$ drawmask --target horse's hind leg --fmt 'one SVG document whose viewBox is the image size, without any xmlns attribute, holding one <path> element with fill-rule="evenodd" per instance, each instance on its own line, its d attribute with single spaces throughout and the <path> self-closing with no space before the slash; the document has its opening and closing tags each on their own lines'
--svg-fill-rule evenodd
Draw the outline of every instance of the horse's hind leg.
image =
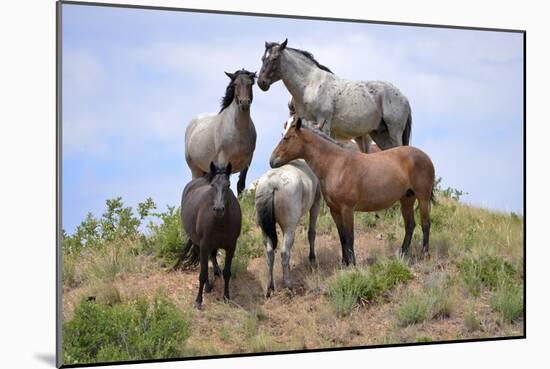
<svg viewBox="0 0 550 369">
<path fill-rule="evenodd" d="M 430 199 L 429 197 L 425 199 L 419 199 L 419 208 L 422 228 L 423 234 L 423 252 L 425 257 L 429 257 L 429 245 L 430 223 Z"/>
<path fill-rule="evenodd" d="M 416 198 L 413 193 L 410 193 L 401 198 L 401 210 L 405 225 L 405 235 L 401 249 L 401 253 L 404 255 L 408 254 L 410 244 L 414 231 L 415 227 L 414 212 L 414 205 Z"/>
<path fill-rule="evenodd" d="M 226 251 L 226 255 L 225 257 L 223 273 L 224 281 L 224 300 L 228 301 L 230 299 L 229 292 L 229 281 L 231 277 L 231 267 L 232 261 L 234 254 L 236 244 L 234 247 Z"/>
<path fill-rule="evenodd" d="M 239 196 L 243 191 L 245 189 L 245 185 L 247 173 L 249 168 L 249 166 L 247 166 L 243 168 L 243 170 L 239 173 L 239 177 L 237 185 L 237 190 Z"/>
<path fill-rule="evenodd" d="M 266 258 L 268 270 L 267 277 L 267 286 L 266 297 L 270 297 L 272 292 L 274 291 L 273 273 L 273 269 L 275 256 L 275 251 L 273 247 L 273 243 L 269 237 L 266 237 Z"/>
<path fill-rule="evenodd" d="M 208 284 L 208 258 L 209 254 L 201 244 L 200 253 L 200 263 L 199 286 L 199 290 L 196 299 L 195 304 L 195 308 L 200 309 L 202 308 L 203 294 L 203 289 L 205 284 Z"/>
<path fill-rule="evenodd" d="M 283 274 L 283 284 L 285 288 L 291 288 L 292 286 L 290 276 L 290 268 L 289 266 L 290 262 L 291 250 L 294 242 L 295 230 L 296 227 L 288 227 L 291 228 L 284 231 L 284 247 L 281 253 L 281 257 Z"/>
<path fill-rule="evenodd" d="M 217 261 L 217 250 L 213 250 L 210 255 L 210 257 L 213 267 L 213 273 L 215 277 L 217 277 L 221 276 L 222 273 Z"/>
<path fill-rule="evenodd" d="M 321 194 L 319 189 L 315 195 L 315 199 L 313 204 L 310 210 L 308 234 L 308 240 L 310 248 L 309 256 L 309 260 L 311 263 L 315 262 L 316 257 L 315 252 L 316 225 L 320 209 L 321 201 Z"/>
</svg>

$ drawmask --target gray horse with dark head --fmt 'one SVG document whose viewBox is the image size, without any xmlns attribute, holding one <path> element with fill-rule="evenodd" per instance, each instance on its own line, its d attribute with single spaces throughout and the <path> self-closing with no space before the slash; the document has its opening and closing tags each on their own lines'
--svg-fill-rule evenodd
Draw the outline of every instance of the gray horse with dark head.
<svg viewBox="0 0 550 369">
<path fill-rule="evenodd" d="M 222 104 L 220 113 L 202 114 L 192 119 L 187 127 L 185 135 L 185 157 L 193 178 L 197 178 L 209 171 L 209 166 L 212 161 L 222 165 L 232 162 L 232 173 L 240 172 L 237 188 L 239 194 L 244 190 L 247 172 L 251 162 L 256 143 L 256 131 L 250 116 L 250 109 L 253 99 L 252 90 L 256 74 L 243 69 L 232 73 L 225 73 L 231 80 L 226 89 L 226 93 L 222 99 Z"/>
</svg>

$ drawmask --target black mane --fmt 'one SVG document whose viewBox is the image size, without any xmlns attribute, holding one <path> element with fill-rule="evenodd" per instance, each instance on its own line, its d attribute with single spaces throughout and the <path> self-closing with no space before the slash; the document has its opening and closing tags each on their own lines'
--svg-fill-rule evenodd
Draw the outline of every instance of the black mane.
<svg viewBox="0 0 550 369">
<path fill-rule="evenodd" d="M 314 58 L 313 54 L 307 51 L 299 49 L 287 47 L 287 49 L 289 49 L 297 52 L 301 54 L 312 61 L 318 67 L 323 70 L 332 74 L 334 73 L 327 67 L 321 64 Z"/>
<path fill-rule="evenodd" d="M 220 113 L 231 104 L 234 98 L 234 92 L 233 80 L 227 85 L 225 95 L 222 97 L 221 102 L 221 110 L 218 112 Z M 242 70 L 239 70 L 234 73 L 236 79 L 240 74 L 250 74 L 250 72 L 244 69 L 240 69 Z"/>
</svg>

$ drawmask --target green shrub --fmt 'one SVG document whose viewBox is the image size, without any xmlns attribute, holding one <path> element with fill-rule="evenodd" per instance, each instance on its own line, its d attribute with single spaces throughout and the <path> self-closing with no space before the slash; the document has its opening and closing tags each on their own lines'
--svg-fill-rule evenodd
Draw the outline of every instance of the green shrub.
<svg viewBox="0 0 550 369">
<path fill-rule="evenodd" d="M 464 312 L 464 322 L 466 329 L 470 332 L 478 331 L 482 329 L 481 323 L 473 310 L 470 309 Z"/>
<path fill-rule="evenodd" d="M 500 313 L 503 320 L 507 322 L 512 322 L 522 317 L 524 309 L 523 296 L 523 290 L 519 283 L 508 278 L 504 277 L 500 281 L 491 299 L 491 305 L 493 309 Z"/>
<path fill-rule="evenodd" d="M 422 336 L 417 338 L 416 342 L 420 343 L 433 342 L 433 340 L 431 337 L 423 336 Z"/>
<path fill-rule="evenodd" d="M 423 321 L 427 318 L 430 307 L 430 301 L 428 297 L 423 294 L 418 293 L 416 294 L 409 294 L 399 308 L 398 307 L 397 315 L 400 326 L 406 326 L 418 323 Z"/>
<path fill-rule="evenodd" d="M 157 297 L 151 305 L 143 297 L 126 304 L 116 304 L 111 306 L 89 301 L 82 301 L 76 309 L 73 320 L 63 324 L 63 364 L 81 364 L 125 360 L 139 360 L 181 357 L 184 353 L 185 342 L 190 335 L 190 329 L 189 324 L 175 305 L 163 298 Z"/>
<path fill-rule="evenodd" d="M 375 301 L 381 297 L 397 284 L 405 282 L 412 278 L 412 274 L 406 265 L 401 260 L 389 260 L 376 263 L 366 270 L 359 269 L 355 268 L 350 270 L 340 272 L 337 276 L 335 280 L 331 282 L 328 289 L 332 304 L 338 317 L 347 316 L 351 311 L 355 303 L 360 300 Z"/>
<path fill-rule="evenodd" d="M 459 262 L 458 267 L 462 278 L 466 286 L 472 295 L 479 296 L 482 287 L 484 286 L 489 289 L 492 290 L 496 289 L 499 278 L 517 278 L 517 273 L 514 267 L 509 263 L 498 257 L 483 255 L 478 258 L 468 257 L 464 258 Z"/>
<path fill-rule="evenodd" d="M 173 266 L 176 262 L 183 248 L 185 237 L 182 226 L 179 208 L 168 206 L 166 212 L 160 213 L 155 213 L 152 215 L 156 217 L 161 221 L 157 224 L 151 221 L 149 224 L 149 230 L 152 232 L 147 242 L 152 249 L 156 256 L 163 260 L 164 266 Z"/>
<path fill-rule="evenodd" d="M 447 318 L 451 316 L 454 310 L 454 303 L 452 299 L 450 294 L 450 290 L 448 286 L 442 285 L 436 285 L 428 288 L 427 295 L 429 307 L 430 316 L 433 318 Z"/>
</svg>

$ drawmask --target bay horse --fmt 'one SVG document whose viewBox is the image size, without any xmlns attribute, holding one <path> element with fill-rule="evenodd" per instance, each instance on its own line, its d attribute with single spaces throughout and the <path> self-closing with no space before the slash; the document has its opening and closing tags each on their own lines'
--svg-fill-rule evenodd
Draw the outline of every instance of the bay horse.
<svg viewBox="0 0 550 369">
<path fill-rule="evenodd" d="M 280 226 L 283 233 L 283 248 L 281 255 L 284 287 L 290 289 L 292 285 L 290 277 L 290 258 L 295 236 L 295 232 L 302 217 L 309 211 L 308 243 L 310 247 L 309 258 L 310 262 L 315 262 L 315 230 L 321 202 L 321 193 L 318 179 L 306 163 L 302 160 L 294 160 L 278 168 L 269 170 L 258 180 L 255 197 L 255 204 L 257 215 L 257 222 L 263 233 L 266 252 L 266 258 L 268 270 L 268 278 L 266 292 L 268 298 L 274 290 L 273 275 L 273 265 L 278 241 L 277 236 L 276 223 Z"/>
<path fill-rule="evenodd" d="M 251 163 L 256 144 L 256 132 L 254 124 L 250 116 L 250 109 L 253 99 L 253 87 L 256 73 L 242 69 L 232 73 L 225 72 L 230 79 L 226 92 L 222 100 L 220 113 L 214 114 L 202 114 L 190 120 L 185 133 L 185 158 L 192 174 L 192 178 L 198 178 L 208 171 L 209 166 L 212 161 L 224 165 L 231 161 L 233 173 L 240 172 L 237 187 L 238 195 L 244 190 L 248 169 Z"/>
<path fill-rule="evenodd" d="M 239 202 L 231 190 L 229 178 L 232 171 L 232 164 L 228 163 L 226 167 L 218 167 L 212 162 L 208 173 L 189 182 L 183 191 L 181 205 L 181 218 L 184 231 L 189 238 L 176 265 L 190 266 L 197 265 L 200 261 L 199 289 L 194 306 L 198 309 L 202 309 L 202 301 L 203 289 L 205 285 L 207 294 L 212 290 L 213 285 L 208 279 L 208 259 L 211 259 L 215 276 L 221 275 L 217 260 L 217 249 L 225 249 L 225 257 L 223 273 L 224 283 L 224 299 L 229 301 L 229 282 L 231 275 L 231 265 L 237 241 L 241 231 L 242 215 Z"/>
<path fill-rule="evenodd" d="M 304 159 L 320 181 L 322 193 L 337 227 L 342 248 L 342 261 L 344 265 L 355 264 L 354 244 L 354 212 L 378 211 L 388 208 L 400 200 L 401 210 L 405 225 L 405 235 L 401 249 L 402 254 L 407 254 L 415 226 L 414 213 L 414 203 L 418 198 L 423 237 L 423 253 L 428 256 L 429 248 L 430 216 L 430 203 L 433 199 L 433 189 L 435 176 L 433 163 L 423 151 L 407 145 L 370 154 L 346 150 L 336 141 L 317 129 L 302 124 L 302 119 L 296 117 L 271 156 L 270 167 L 276 168 L 298 158 Z"/>
<path fill-rule="evenodd" d="M 287 39 L 280 44 L 273 42 L 266 42 L 261 68 L 258 79 L 258 86 L 264 91 L 268 91 L 271 85 L 281 79 L 292 96 L 292 102 L 298 116 L 313 122 L 325 133 L 339 140 L 355 139 L 363 152 L 368 152 L 371 137 L 382 150 L 402 145 L 409 145 L 412 122 L 410 103 L 399 89 L 386 81 L 355 81 L 338 78 L 329 68 L 316 61 L 312 54 L 306 51 L 287 47 Z"/>
</svg>

